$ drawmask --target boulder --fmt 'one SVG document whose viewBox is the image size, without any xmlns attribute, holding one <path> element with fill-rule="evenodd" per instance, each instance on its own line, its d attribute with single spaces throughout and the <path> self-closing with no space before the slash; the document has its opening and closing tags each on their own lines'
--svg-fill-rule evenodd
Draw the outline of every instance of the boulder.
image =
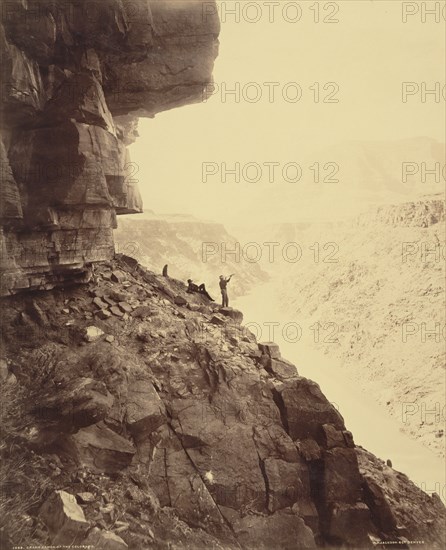
<svg viewBox="0 0 446 550">
<path fill-rule="evenodd" d="M 210 322 L 213 324 L 219 326 L 224 326 L 226 323 L 226 321 L 224 317 L 218 314 L 213 314 L 210 320 Z"/>
<path fill-rule="evenodd" d="M 386 498 L 383 490 L 372 477 L 365 475 L 363 477 L 363 485 L 364 499 L 372 513 L 378 525 L 382 532 L 391 533 L 396 529 L 398 522 Z"/>
<path fill-rule="evenodd" d="M 322 428 L 324 439 L 323 444 L 325 448 L 330 449 L 337 447 L 345 447 L 346 445 L 343 431 L 336 429 L 333 425 L 329 424 L 323 424 Z"/>
<path fill-rule="evenodd" d="M 343 433 L 345 444 L 347 447 L 351 448 L 355 448 L 355 445 L 353 435 L 350 431 L 346 430 L 344 430 Z"/>
<path fill-rule="evenodd" d="M 152 516 L 158 514 L 160 507 L 160 503 L 153 490 L 148 485 L 146 481 L 141 483 L 137 477 L 135 482 L 135 474 L 134 472 L 130 474 L 131 479 L 138 485 L 131 484 L 126 488 L 125 497 L 143 507 L 145 511 L 149 512 Z"/>
<path fill-rule="evenodd" d="M 117 306 L 115 305 L 110 308 L 111 313 L 117 317 L 121 318 L 124 316 L 124 312 Z"/>
<path fill-rule="evenodd" d="M 253 431 L 253 436 L 259 457 L 263 461 L 271 459 L 279 459 L 291 464 L 299 469 L 299 465 L 303 464 L 295 444 L 280 425 L 264 426 L 257 425 Z M 271 444 L 274 440 L 274 445 Z"/>
<path fill-rule="evenodd" d="M 280 380 L 284 380 L 292 378 L 298 376 L 298 372 L 294 364 L 284 359 L 274 359 L 268 356 L 266 356 L 268 359 L 264 368 L 273 375 Z"/>
<path fill-rule="evenodd" d="M 123 271 L 119 270 L 114 270 L 111 274 L 111 280 L 116 283 L 120 283 L 124 282 L 127 278 L 126 274 Z"/>
<path fill-rule="evenodd" d="M 193 462 L 184 451 L 178 439 L 174 436 L 157 447 L 154 459 L 151 465 L 149 482 L 162 506 L 170 506 L 174 505 L 179 517 L 188 523 L 199 526 L 209 532 L 218 533 L 223 540 L 228 539 L 233 543 L 227 547 L 233 547 L 234 541 L 233 535 L 226 524 L 208 488 L 199 474 Z"/>
<path fill-rule="evenodd" d="M 46 393 L 42 394 L 41 399 L 34 406 L 32 411 L 42 419 L 50 421 L 55 421 L 58 425 L 63 426 L 67 429 L 85 427 L 96 423 L 105 418 L 112 406 L 114 401 L 113 397 L 108 391 L 104 383 L 95 380 L 91 378 L 79 378 L 69 382 L 63 387 L 59 388 L 56 393 L 50 389 Z"/>
<path fill-rule="evenodd" d="M 136 451 L 134 447 L 128 440 L 111 430 L 102 422 L 80 430 L 75 434 L 71 436 L 72 441 L 74 445 L 76 461 L 96 473 L 115 473 L 129 466 Z"/>
<path fill-rule="evenodd" d="M 85 340 L 88 342 L 94 342 L 101 338 L 104 334 L 104 332 L 99 328 L 93 325 L 92 326 L 88 326 L 85 330 Z"/>
<path fill-rule="evenodd" d="M 135 380 L 129 383 L 126 401 L 126 414 L 125 419 L 127 427 L 136 440 L 140 440 L 142 436 L 147 436 L 166 422 L 166 413 L 164 404 L 160 398 L 152 383 L 148 380 Z"/>
<path fill-rule="evenodd" d="M 108 308 L 108 304 L 103 300 L 99 297 L 98 296 L 93 299 L 93 304 L 99 309 L 106 309 Z"/>
<path fill-rule="evenodd" d="M 45 502 L 39 511 L 39 517 L 43 523 L 47 526 L 52 536 L 51 539 L 52 544 L 59 545 L 67 545 L 80 544 L 84 538 L 90 526 L 85 517 L 82 508 L 78 505 L 74 496 L 62 490 L 57 490 Z"/>
<path fill-rule="evenodd" d="M 257 344 L 256 344 L 249 342 L 245 342 L 243 338 L 242 340 L 238 345 L 238 347 L 243 354 L 248 356 L 249 357 L 250 357 L 257 362 L 262 356 L 261 352 L 258 348 Z"/>
<path fill-rule="evenodd" d="M 280 396 L 279 403 L 282 408 L 282 416 L 286 419 L 289 433 L 293 440 L 313 439 L 322 446 L 324 440 L 321 428 L 322 424 L 332 424 L 337 430 L 345 430 L 343 419 L 336 409 L 332 406 L 322 393 L 318 385 L 314 382 L 302 377 L 295 378 L 283 381 L 282 386 L 277 389 Z"/>
<path fill-rule="evenodd" d="M 310 502 L 310 490 L 309 475 L 307 467 L 304 463 L 290 463 L 280 459 L 272 458 L 264 460 L 263 467 L 267 482 L 268 492 L 268 509 L 271 513 L 284 508 L 290 507 L 298 501 L 303 502 Z"/>
<path fill-rule="evenodd" d="M 118 305 L 116 304 L 120 302 L 124 302 L 128 299 L 128 295 L 127 293 L 120 290 L 120 288 L 124 288 L 124 284 L 122 283 L 116 287 L 110 294 L 109 297 L 114 302 L 110 305 Z M 108 300 L 107 299 L 104 295 L 104 300 Z"/>
<path fill-rule="evenodd" d="M 179 306 L 186 306 L 188 303 L 186 299 L 182 296 L 180 295 L 176 295 L 174 299 L 174 303 Z"/>
<path fill-rule="evenodd" d="M 276 359 L 281 359 L 281 355 L 279 345 L 273 342 L 261 342 L 263 343 L 258 343 L 259 350 L 264 354 L 271 358 Z"/>
<path fill-rule="evenodd" d="M 147 343 L 151 340 L 153 332 L 149 323 L 139 323 L 136 329 L 136 337 L 141 341 Z"/>
<path fill-rule="evenodd" d="M 112 315 L 112 313 L 107 309 L 102 309 L 96 313 L 97 317 L 102 320 L 106 320 L 110 318 Z"/>
<path fill-rule="evenodd" d="M 78 502 L 82 504 L 86 504 L 91 503 L 95 501 L 95 497 L 93 493 L 87 492 L 81 492 L 76 494 L 76 498 Z"/>
<path fill-rule="evenodd" d="M 138 265 L 138 260 L 131 256 L 124 254 L 119 254 L 119 258 L 121 262 L 125 265 L 126 269 L 130 270 L 134 270 L 138 268 L 139 264 Z"/>
<path fill-rule="evenodd" d="M 354 449 L 337 447 L 325 452 L 324 457 L 324 501 L 327 503 L 339 503 L 354 504 L 360 500 L 362 480 L 359 470 L 356 454 Z"/>
<path fill-rule="evenodd" d="M 175 299 L 176 294 L 173 292 L 168 284 L 161 280 L 157 279 L 157 288 L 171 300 L 174 301 Z M 169 300 L 168 302 L 167 300 L 168 304 L 170 304 Z"/>
<path fill-rule="evenodd" d="M 240 409 L 239 403 L 215 399 L 212 407 L 206 400 L 197 400 L 192 397 L 174 400 L 170 405 L 171 423 L 175 437 L 170 433 L 163 436 L 163 441 L 158 445 L 155 463 L 159 463 L 157 467 L 153 463 L 150 475 L 155 476 L 157 470 L 161 473 L 155 478 L 167 480 L 168 484 L 177 484 L 180 491 L 183 483 L 178 481 L 174 474 L 184 461 L 192 461 L 196 469 L 206 481 L 206 486 L 217 504 L 237 509 L 248 506 L 253 510 L 265 510 L 266 500 L 265 480 L 259 465 L 259 455 L 253 437 L 253 426 L 248 422 L 239 420 L 247 416 Z M 157 495 L 161 502 L 165 497 L 165 483 L 155 482 Z M 183 456 L 185 448 L 188 454 Z"/>
<path fill-rule="evenodd" d="M 133 310 L 132 306 L 126 302 L 122 301 L 123 302 L 119 302 L 118 307 L 125 313 L 131 313 Z"/>
<path fill-rule="evenodd" d="M 97 528 L 94 528 L 88 535 L 82 544 L 87 547 L 91 546 L 92 548 L 100 550 L 124 550 L 128 549 L 128 545 L 117 535 L 111 531 L 104 531 Z"/>
<path fill-rule="evenodd" d="M 152 307 L 148 306 L 139 306 L 132 312 L 132 316 L 139 319 L 144 319 L 151 316 L 153 313 Z"/>
<path fill-rule="evenodd" d="M 258 550 L 287 549 L 294 549 L 299 550 L 312 549 L 317 547 L 311 529 L 305 525 L 304 521 L 289 510 L 282 510 L 268 516 L 253 514 L 247 514 L 244 517 L 233 523 L 233 528 L 238 540 L 242 546 Z"/>
<path fill-rule="evenodd" d="M 321 449 L 315 440 L 311 439 L 303 439 L 303 440 L 296 442 L 297 449 L 302 457 L 308 462 L 320 460 L 322 456 L 322 452 Z"/>
<path fill-rule="evenodd" d="M 222 307 L 218 309 L 219 313 L 227 317 L 229 317 L 233 320 L 238 324 L 241 324 L 243 320 L 243 314 L 241 311 L 234 309 L 230 307 Z"/>
<path fill-rule="evenodd" d="M 310 498 L 305 500 L 301 500 L 293 505 L 292 509 L 294 513 L 304 520 L 305 524 L 311 529 L 315 537 L 320 534 L 320 525 L 321 523 L 318 511 L 314 503 Z"/>
</svg>

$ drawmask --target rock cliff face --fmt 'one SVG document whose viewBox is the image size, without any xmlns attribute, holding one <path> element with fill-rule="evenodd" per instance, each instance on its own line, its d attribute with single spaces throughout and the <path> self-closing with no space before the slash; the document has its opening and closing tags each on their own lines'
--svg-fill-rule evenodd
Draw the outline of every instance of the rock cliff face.
<svg viewBox="0 0 446 550">
<path fill-rule="evenodd" d="M 12 0 L 2 5 L 2 24 L 0 29 L 2 85 L 1 118 L 1 286 L 3 295 L 27 289 L 49 289 L 62 280 L 84 281 L 89 277 L 88 263 L 112 258 L 114 251 L 112 231 L 116 224 L 116 214 L 142 212 L 141 200 L 132 178 L 133 167 L 126 148 L 137 136 L 137 117 L 152 117 L 158 112 L 201 100 L 204 87 L 210 82 L 218 42 L 219 24 L 214 3 L 200 0 Z"/>
<path fill-rule="evenodd" d="M 443 548 L 445 509 L 438 496 L 424 494 L 403 475 L 357 446 L 336 409 L 324 397 L 317 384 L 299 375 L 295 367 L 283 358 L 276 344 L 256 342 L 255 336 L 240 324 L 243 315 L 235 310 L 216 307 L 201 296 L 187 294 L 184 283 L 152 274 L 130 257 L 96 265 L 94 279 L 87 286 L 4 298 L 4 362 L 2 366 L 2 391 L 6 403 L 2 411 L 2 462 L 7 474 L 0 491 L 2 549 L 14 544 L 92 544 L 99 548 L 135 549 L 238 548 L 271 550 L 325 547 L 370 548 L 379 541 L 410 549 L 409 541 L 425 541 L 426 548 Z"/>
</svg>

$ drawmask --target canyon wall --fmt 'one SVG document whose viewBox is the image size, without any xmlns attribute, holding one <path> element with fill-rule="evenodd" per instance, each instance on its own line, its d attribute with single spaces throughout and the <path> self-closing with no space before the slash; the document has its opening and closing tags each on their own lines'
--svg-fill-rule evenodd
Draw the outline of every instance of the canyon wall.
<svg viewBox="0 0 446 550">
<path fill-rule="evenodd" d="M 89 280 L 91 262 L 109 259 L 114 255 L 113 230 L 116 226 L 116 215 L 142 212 L 142 202 L 132 175 L 134 167 L 130 160 L 127 147 L 137 138 L 137 117 L 152 117 L 158 112 L 201 100 L 206 86 L 212 79 L 213 64 L 218 51 L 219 23 L 215 4 L 199 0 L 178 1 L 140 0 L 13 0 L 2 5 L 1 46 L 2 94 L 0 112 L 1 146 L 1 294 L 6 295 L 29 289 L 49 289 L 61 282 Z"/>
<path fill-rule="evenodd" d="M 357 226 L 370 226 L 374 224 L 385 224 L 389 226 L 426 228 L 445 222 L 445 205 L 443 196 L 439 194 L 425 199 L 393 205 L 384 205 L 377 207 L 371 209 L 357 217 Z"/>
<path fill-rule="evenodd" d="M 327 331 L 318 346 L 331 356 L 340 358 L 343 376 L 351 376 L 359 386 L 383 406 L 401 424 L 401 429 L 430 448 L 443 459 L 445 451 L 444 409 L 445 395 L 444 367 L 445 363 L 445 232 L 444 199 L 435 196 L 420 200 L 371 208 L 355 220 L 336 227 L 327 225 L 305 231 L 298 228 L 286 236 L 299 243 L 303 251 L 301 261 L 291 264 L 277 264 L 277 287 L 282 311 L 293 320 L 312 319 L 307 323 L 331 323 L 334 332 L 330 337 Z M 314 243 L 320 243 L 320 259 L 313 254 Z M 418 412 L 410 416 L 405 413 L 410 406 Z M 424 409 L 435 410 L 436 414 L 424 415 Z"/>
</svg>

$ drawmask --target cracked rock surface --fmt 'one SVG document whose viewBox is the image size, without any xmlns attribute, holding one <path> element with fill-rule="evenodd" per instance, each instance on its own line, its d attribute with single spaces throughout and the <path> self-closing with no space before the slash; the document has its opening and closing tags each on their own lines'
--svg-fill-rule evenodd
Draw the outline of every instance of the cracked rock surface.
<svg viewBox="0 0 446 550">
<path fill-rule="evenodd" d="M 409 540 L 425 540 L 431 549 L 443 547 L 445 508 L 438 497 L 425 495 L 404 476 L 356 445 L 341 416 L 323 395 L 316 383 L 300 376 L 273 343 L 257 343 L 254 335 L 240 324 L 241 313 L 219 315 L 219 307 L 197 294 L 187 294 L 184 283 L 151 273 L 127 256 L 96 265 L 95 278 L 89 284 L 37 294 L 12 296 L 4 299 L 6 369 L 15 375 L 14 403 L 22 414 L 5 418 L 4 461 L 16 464 L 21 456 L 38 464 L 29 475 L 29 482 L 41 490 L 38 501 L 26 509 L 27 523 L 20 531 L 2 531 L 5 541 L 50 543 L 62 535 L 38 511 L 58 490 L 77 496 L 90 530 L 77 535 L 102 540 L 119 537 L 113 544 L 135 548 L 213 548 L 292 549 L 326 547 L 370 548 L 377 540 L 398 541 L 399 546 L 410 548 Z M 85 328 L 96 326 L 104 333 L 97 340 L 85 341 Z M 120 315 L 103 315 L 123 302 L 130 306 Z M 286 365 L 286 376 L 273 366 L 280 361 Z M 55 419 L 55 407 L 64 413 Z M 222 322 L 212 322 L 217 314 Z"/>
</svg>

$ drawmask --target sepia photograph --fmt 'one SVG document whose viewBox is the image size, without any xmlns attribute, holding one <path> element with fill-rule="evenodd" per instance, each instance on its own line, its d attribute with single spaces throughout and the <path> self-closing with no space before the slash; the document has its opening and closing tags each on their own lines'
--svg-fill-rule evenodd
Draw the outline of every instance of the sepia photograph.
<svg viewBox="0 0 446 550">
<path fill-rule="evenodd" d="M 0 550 L 245 550 L 370 549 L 445 550 L 446 541 L 446 0 L 0 0 Z"/>
</svg>

